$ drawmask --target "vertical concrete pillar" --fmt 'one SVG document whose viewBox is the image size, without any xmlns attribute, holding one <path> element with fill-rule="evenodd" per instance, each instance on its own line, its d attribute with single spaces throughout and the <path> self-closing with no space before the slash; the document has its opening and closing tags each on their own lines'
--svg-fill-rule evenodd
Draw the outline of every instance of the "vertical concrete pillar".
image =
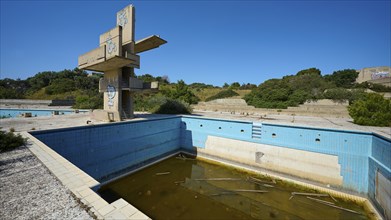
<svg viewBox="0 0 391 220">
<path fill-rule="evenodd" d="M 135 8 L 131 5 L 124 8 L 117 13 L 117 23 L 116 27 L 100 35 L 99 47 L 89 52 L 79 56 L 78 63 L 80 69 L 83 69 L 104 72 L 104 78 L 100 80 L 99 91 L 104 93 L 104 109 L 100 111 L 94 111 L 93 118 L 101 120 L 119 121 L 123 119 L 133 118 L 134 104 L 134 100 L 133 96 L 135 92 L 139 92 L 146 89 L 157 89 L 157 86 L 153 87 L 135 78 L 130 81 L 131 77 L 135 77 L 134 68 L 139 68 L 140 64 L 140 58 L 137 54 L 148 50 L 156 48 L 167 42 L 158 36 L 154 35 L 136 42 L 135 41 Z"/>
<path fill-rule="evenodd" d="M 121 85 L 122 79 L 122 74 L 121 69 L 114 69 L 112 70 L 106 71 L 104 75 L 104 78 L 107 82 L 107 88 L 105 92 L 104 93 L 104 109 L 110 111 L 114 112 L 118 114 L 121 112 L 122 94 L 122 89 Z"/>
</svg>

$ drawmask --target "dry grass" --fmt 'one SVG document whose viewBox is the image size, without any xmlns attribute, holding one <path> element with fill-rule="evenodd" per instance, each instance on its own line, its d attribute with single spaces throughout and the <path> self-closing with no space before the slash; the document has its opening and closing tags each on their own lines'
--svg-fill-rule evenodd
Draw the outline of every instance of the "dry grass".
<svg viewBox="0 0 391 220">
<path fill-rule="evenodd" d="M 199 98 L 200 98 L 201 101 L 205 101 L 206 99 L 207 98 L 217 94 L 218 93 L 225 89 L 219 88 L 206 88 L 208 89 L 203 89 L 199 91 L 193 90 L 194 94 Z M 233 90 L 236 92 L 240 95 L 240 97 L 241 98 L 245 95 L 251 92 L 251 90 Z M 238 97 L 236 97 L 234 98 L 240 98 Z"/>
<path fill-rule="evenodd" d="M 240 96 L 242 99 L 245 95 L 250 93 L 252 91 L 250 90 L 235 90 L 233 91 L 237 92 Z"/>
<path fill-rule="evenodd" d="M 201 101 L 205 101 L 205 99 L 209 97 L 217 94 L 219 92 L 223 90 L 220 88 L 208 88 L 206 89 L 202 89 L 198 91 L 194 90 L 193 91 L 195 95 L 199 98 L 200 98 Z"/>
<path fill-rule="evenodd" d="M 83 93 L 79 90 L 78 90 L 67 92 L 61 94 L 49 95 L 45 93 L 45 88 L 42 88 L 34 93 L 27 96 L 26 95 L 26 99 L 46 100 L 54 100 L 56 99 L 61 100 L 65 100 L 73 98 L 73 99 L 79 95 L 80 95 Z"/>
</svg>

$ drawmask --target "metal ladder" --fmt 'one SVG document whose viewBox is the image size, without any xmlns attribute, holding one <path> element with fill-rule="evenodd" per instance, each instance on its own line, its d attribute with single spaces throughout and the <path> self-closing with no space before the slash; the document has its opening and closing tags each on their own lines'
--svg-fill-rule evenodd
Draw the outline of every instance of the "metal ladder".
<svg viewBox="0 0 391 220">
<path fill-rule="evenodd" d="M 252 138 L 255 139 L 259 139 L 259 140 L 261 139 L 262 131 L 262 124 L 259 124 L 253 123 L 252 128 Z"/>
</svg>

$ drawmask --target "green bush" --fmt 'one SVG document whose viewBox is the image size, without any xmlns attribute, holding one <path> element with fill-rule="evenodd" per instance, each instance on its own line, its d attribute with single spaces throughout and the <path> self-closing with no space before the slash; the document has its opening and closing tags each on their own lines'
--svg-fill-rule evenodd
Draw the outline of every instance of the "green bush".
<svg viewBox="0 0 391 220">
<path fill-rule="evenodd" d="M 350 91 L 344 88 L 335 88 L 331 89 L 328 89 L 324 92 L 323 97 L 327 99 L 331 99 L 335 102 L 343 103 L 344 102 L 350 98 L 352 94 L 351 93 Z"/>
<path fill-rule="evenodd" d="M 354 123 L 359 125 L 380 126 L 391 126 L 391 101 L 386 99 L 381 95 L 374 93 L 364 94 L 363 98 L 356 101 L 348 107 L 349 115 L 354 119 Z"/>
<path fill-rule="evenodd" d="M 161 114 L 189 114 L 193 111 L 192 110 L 189 104 L 184 102 L 180 100 L 176 100 L 164 97 L 165 96 L 158 96 L 160 97 L 155 97 L 150 100 L 149 103 L 150 106 L 154 106 L 151 111 L 152 113 Z"/>
<path fill-rule="evenodd" d="M 353 87 L 355 85 L 356 81 L 356 79 L 359 73 L 356 70 L 352 69 L 346 69 L 344 70 L 334 71 L 333 74 L 329 75 L 325 75 L 324 77 L 327 81 L 332 82 L 338 87 L 349 88 Z"/>
<path fill-rule="evenodd" d="M 90 96 L 86 95 L 83 95 L 77 96 L 73 108 L 82 109 L 102 109 L 103 107 L 103 98 L 101 94 L 97 94 L 95 95 Z"/>
<path fill-rule="evenodd" d="M 165 96 L 175 100 L 181 100 L 187 103 L 192 104 L 197 104 L 199 100 L 200 99 L 196 96 L 194 94 L 191 90 L 186 84 L 183 80 L 180 80 L 175 84 L 174 89 L 165 88 L 167 89 L 162 90 L 163 95 L 165 95 Z"/>
<path fill-rule="evenodd" d="M 16 135 L 12 132 L 0 131 L 0 153 L 3 152 L 11 150 L 18 147 L 26 144 L 26 140 L 19 134 Z"/>
<path fill-rule="evenodd" d="M 391 92 L 391 87 L 383 86 L 385 85 L 371 83 L 367 82 L 364 82 L 360 84 L 356 84 L 355 87 L 355 88 L 359 88 L 370 89 L 376 92 Z"/>
<path fill-rule="evenodd" d="M 211 96 L 207 98 L 206 97 L 206 101 L 210 101 L 212 100 L 226 98 L 240 95 L 231 89 L 227 89 L 229 90 L 225 90 L 221 91 L 215 95 Z"/>
<path fill-rule="evenodd" d="M 75 90 L 75 84 L 74 80 L 64 78 L 66 79 L 55 79 L 50 85 L 45 88 L 45 93 L 49 95 L 57 94 L 61 94 L 67 92 Z"/>
</svg>

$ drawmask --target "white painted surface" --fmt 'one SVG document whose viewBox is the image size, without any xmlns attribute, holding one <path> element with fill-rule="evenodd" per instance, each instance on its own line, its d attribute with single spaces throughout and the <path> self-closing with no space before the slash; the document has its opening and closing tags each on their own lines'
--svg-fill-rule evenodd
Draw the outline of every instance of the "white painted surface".
<svg viewBox="0 0 391 220">
<path fill-rule="evenodd" d="M 292 149 L 262 144 L 248 142 L 213 136 L 208 136 L 207 140 L 205 144 L 205 149 L 199 148 L 196 150 L 202 153 L 245 164 L 295 176 L 306 179 L 327 184 L 331 184 L 335 186 L 341 186 L 343 181 L 342 177 L 340 174 L 341 168 L 337 156 Z M 262 155 L 257 163 L 256 154 L 257 152 Z"/>
<path fill-rule="evenodd" d="M 385 216 L 389 219 L 391 219 L 391 181 L 389 180 L 385 177 L 379 172 L 377 172 L 376 181 L 376 190 L 375 197 L 376 199 L 383 208 L 385 212 Z"/>
</svg>

